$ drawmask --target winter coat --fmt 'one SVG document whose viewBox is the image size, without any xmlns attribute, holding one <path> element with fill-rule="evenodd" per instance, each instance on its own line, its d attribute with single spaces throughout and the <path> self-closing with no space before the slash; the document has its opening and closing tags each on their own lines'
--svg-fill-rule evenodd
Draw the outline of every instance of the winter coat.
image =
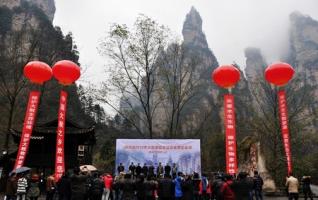
<svg viewBox="0 0 318 200">
<path fill-rule="evenodd" d="M 165 178 L 158 181 L 158 195 L 160 199 L 173 199 L 174 195 L 174 187 L 175 187 L 172 180 L 168 178 Z"/>
<path fill-rule="evenodd" d="M 288 189 L 288 193 L 298 193 L 299 182 L 298 182 L 297 178 L 296 178 L 292 176 L 288 177 L 290 178 L 287 178 L 286 182 L 286 186 Z"/>
<path fill-rule="evenodd" d="M 156 182 L 152 180 L 146 180 L 145 182 L 144 180 L 143 186 L 145 193 L 145 195 L 146 199 L 150 199 L 154 198 L 154 192 L 156 188 Z"/>
<path fill-rule="evenodd" d="M 134 195 L 135 187 L 135 182 L 133 180 L 129 179 L 124 179 L 124 180 L 120 182 L 120 189 L 121 189 L 123 193 L 122 194 L 122 199 L 125 200 L 129 200 L 133 199 Z"/>
<path fill-rule="evenodd" d="M 232 187 L 233 191 L 234 191 L 236 199 L 244 200 L 249 198 L 249 194 L 253 189 L 253 180 L 251 180 L 248 178 L 243 178 L 245 179 L 238 180 L 233 182 Z"/>
<path fill-rule="evenodd" d="M 87 181 L 88 177 L 87 175 L 75 174 L 71 177 L 71 187 L 72 199 L 76 200 L 80 200 L 84 199 L 86 194 L 87 194 Z"/>
<path fill-rule="evenodd" d="M 258 175 L 257 175 L 253 177 L 253 185 L 254 183 L 253 189 L 256 190 L 261 191 L 262 189 L 263 183 L 263 179 Z"/>
<path fill-rule="evenodd" d="M 16 194 L 17 190 L 17 181 L 16 177 L 11 177 L 7 180 L 6 189 L 6 195 L 11 196 Z"/>
<path fill-rule="evenodd" d="M 193 192 L 196 196 L 197 195 L 201 194 L 201 190 L 200 192 L 201 188 L 200 190 L 201 180 L 199 179 L 194 179 L 192 180 L 193 188 Z"/>
<path fill-rule="evenodd" d="M 178 198 L 182 197 L 183 196 L 182 187 L 182 181 L 181 177 L 177 176 L 179 177 L 175 178 L 173 182 L 174 182 L 175 187 L 175 191 L 174 194 L 175 192 L 175 197 Z"/>
<path fill-rule="evenodd" d="M 231 186 L 233 182 L 234 181 L 229 180 L 224 182 L 223 183 L 223 184 L 221 188 L 221 189 L 220 193 L 221 192 L 222 199 L 227 200 L 235 200 L 235 196 L 234 192 L 231 187 Z"/>
<path fill-rule="evenodd" d="M 111 191 L 112 188 L 113 180 L 112 176 L 108 174 L 109 175 L 107 175 L 103 177 L 105 188 L 110 189 Z"/>
<path fill-rule="evenodd" d="M 29 197 L 39 197 L 40 195 L 39 183 L 37 182 L 31 182 L 28 190 L 27 195 Z"/>
<path fill-rule="evenodd" d="M 63 196 L 66 199 L 70 199 L 71 195 L 71 181 L 68 177 L 62 176 L 62 178 L 58 181 L 57 186 L 57 191 L 58 189 L 59 196 Z"/>
<path fill-rule="evenodd" d="M 104 186 L 104 182 L 98 177 L 94 178 L 91 182 L 90 193 L 94 195 L 101 195 L 103 192 Z"/>
<path fill-rule="evenodd" d="M 20 194 L 25 194 L 27 190 L 28 184 L 27 179 L 23 177 L 22 177 L 18 179 L 17 186 L 17 193 Z"/>
<path fill-rule="evenodd" d="M 187 180 L 183 182 L 182 183 L 183 200 L 193 200 L 194 196 L 194 190 L 193 183 L 191 179 L 190 179 L 188 180 Z"/>
</svg>

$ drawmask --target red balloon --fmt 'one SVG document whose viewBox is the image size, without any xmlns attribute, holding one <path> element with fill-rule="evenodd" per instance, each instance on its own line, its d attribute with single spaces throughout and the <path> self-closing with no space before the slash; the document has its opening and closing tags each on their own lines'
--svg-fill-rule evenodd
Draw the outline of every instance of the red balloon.
<svg viewBox="0 0 318 200">
<path fill-rule="evenodd" d="M 24 68 L 24 76 L 28 78 L 31 82 L 38 84 L 42 84 L 46 81 L 50 80 L 52 76 L 52 70 L 50 66 L 43 62 L 39 61 L 32 61 L 28 63 L 27 63 Z"/>
<path fill-rule="evenodd" d="M 292 78 L 294 74 L 295 73 L 293 68 L 289 64 L 281 62 L 277 62 L 279 63 L 275 63 L 268 66 L 265 71 L 265 79 L 272 84 L 276 85 L 277 86 L 282 86 L 288 83 Z"/>
<path fill-rule="evenodd" d="M 234 87 L 234 86 L 240 79 L 240 72 L 237 68 L 232 65 L 222 65 L 224 66 L 220 66 L 213 71 L 212 76 L 213 81 L 219 86 L 225 88 L 229 88 Z"/>
<path fill-rule="evenodd" d="M 60 84 L 65 85 L 69 85 L 74 83 L 80 76 L 80 68 L 78 65 L 71 61 L 67 60 L 62 60 L 55 63 L 55 64 L 52 69 L 53 69 L 53 76 L 58 80 Z"/>
</svg>

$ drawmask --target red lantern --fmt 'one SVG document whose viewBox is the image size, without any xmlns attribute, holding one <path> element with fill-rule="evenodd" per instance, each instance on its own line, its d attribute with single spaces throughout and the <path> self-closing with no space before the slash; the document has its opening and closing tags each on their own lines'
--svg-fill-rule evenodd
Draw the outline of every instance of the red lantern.
<svg viewBox="0 0 318 200">
<path fill-rule="evenodd" d="M 276 63 L 272 64 L 266 68 L 265 73 L 265 79 L 272 84 L 276 85 L 277 86 L 282 86 L 288 83 L 292 78 L 294 74 L 294 70 L 289 64 L 281 62 Z"/>
<path fill-rule="evenodd" d="M 213 81 L 219 86 L 225 88 L 232 88 L 240 79 L 240 73 L 238 69 L 232 65 L 222 65 L 224 66 L 220 66 L 213 71 L 212 76 Z"/>
<path fill-rule="evenodd" d="M 65 85 L 69 85 L 75 82 L 80 76 L 80 69 L 78 65 L 71 61 L 67 60 L 61 60 L 63 61 L 58 61 L 53 67 L 53 73 L 54 77 L 58 80 L 60 84 Z"/>
<path fill-rule="evenodd" d="M 25 67 L 24 68 L 24 76 L 28 78 L 31 82 L 38 84 L 43 84 L 43 82 L 50 80 L 52 76 L 52 70 L 50 67 L 50 66 L 43 62 L 37 61 L 32 61 L 28 63 L 27 63 Z"/>
</svg>

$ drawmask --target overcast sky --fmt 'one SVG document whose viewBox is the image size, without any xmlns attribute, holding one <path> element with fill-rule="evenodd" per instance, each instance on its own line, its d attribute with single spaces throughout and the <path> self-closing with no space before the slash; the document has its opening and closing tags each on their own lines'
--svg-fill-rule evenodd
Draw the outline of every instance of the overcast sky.
<svg viewBox="0 0 318 200">
<path fill-rule="evenodd" d="M 104 59 L 98 55 L 97 48 L 99 41 L 106 33 L 109 29 L 110 24 L 115 23 L 123 23 L 131 26 L 138 15 L 142 13 L 169 27 L 174 33 L 181 36 L 181 31 L 186 14 L 190 11 L 191 6 L 194 6 L 200 14 L 203 20 L 203 30 L 206 35 L 209 46 L 217 58 L 220 64 L 228 64 L 234 61 L 244 67 L 245 65 L 244 49 L 249 46 L 257 47 L 261 48 L 269 62 L 279 59 L 281 52 L 287 48 L 288 40 L 288 31 L 289 21 L 288 17 L 291 12 L 297 10 L 318 20 L 318 0 L 55 0 L 56 4 L 56 10 L 54 24 L 61 27 L 64 33 L 71 32 L 73 33 L 75 41 L 79 48 L 81 65 L 89 67 L 82 80 L 101 80 L 102 76 Z"/>
</svg>

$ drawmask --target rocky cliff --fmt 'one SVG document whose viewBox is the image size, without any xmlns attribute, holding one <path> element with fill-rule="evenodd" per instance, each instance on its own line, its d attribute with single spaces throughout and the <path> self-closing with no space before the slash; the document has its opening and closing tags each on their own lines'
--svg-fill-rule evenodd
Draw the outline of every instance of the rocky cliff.
<svg viewBox="0 0 318 200">
<path fill-rule="evenodd" d="M 54 17 L 55 11 L 55 5 L 54 0 L 1 0 L 0 3 L 0 7 L 6 6 L 7 7 L 10 9 L 13 9 L 21 6 L 26 3 L 35 6 L 40 9 L 47 15 L 48 19 L 52 22 Z"/>
<path fill-rule="evenodd" d="M 55 9 L 53 0 L 13 1 L 1 1 L 0 6 L 0 48 L 2 49 L 0 53 L 0 112 L 3 113 L 0 118 L 1 125 L 0 128 L 0 139 L 1 143 L 6 140 L 3 136 L 8 134 L 11 128 L 20 130 L 22 126 L 27 98 L 30 90 L 36 87 L 23 78 L 23 68 L 26 63 L 33 60 L 40 60 L 45 62 L 51 66 L 58 60 L 67 59 L 78 63 L 78 53 L 73 43 L 73 39 L 71 34 L 64 36 L 59 27 L 53 27 L 52 22 Z M 56 119 L 59 97 L 60 86 L 54 79 L 37 88 L 42 91 L 42 95 L 38 115 L 37 122 L 41 123 Z M 84 115 L 78 95 L 76 85 L 65 88 L 69 93 L 68 117 L 73 118 Z M 83 116 L 77 123 L 83 124 L 86 122 Z M 15 145 L 11 145 L 11 150 L 15 150 Z"/>
</svg>

